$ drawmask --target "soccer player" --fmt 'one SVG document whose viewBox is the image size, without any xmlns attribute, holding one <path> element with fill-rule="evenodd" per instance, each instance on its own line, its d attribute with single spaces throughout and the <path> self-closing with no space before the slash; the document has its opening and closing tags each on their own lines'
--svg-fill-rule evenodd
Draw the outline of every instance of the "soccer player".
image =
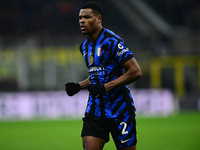
<svg viewBox="0 0 200 150">
<path fill-rule="evenodd" d="M 86 65 L 88 69 L 89 77 L 83 81 L 79 82 L 80 83 L 69 82 L 65 85 L 65 89 L 68 95 L 72 96 L 77 93 L 82 89 L 88 89 L 89 95 L 87 106 L 83 120 L 83 127 L 81 135 L 84 150 L 102 150 L 105 143 L 109 141 L 109 132 L 111 134 L 116 146 L 117 150 L 136 150 L 136 146 L 137 140 L 136 135 L 135 106 L 127 84 L 129 84 L 140 78 L 142 74 L 141 70 L 135 58 L 132 53 L 121 38 L 118 35 L 102 26 L 102 8 L 97 2 L 88 2 L 81 7 L 78 18 L 81 30 L 83 34 L 87 35 L 87 37 L 80 45 L 80 51 L 84 59 Z"/>
</svg>

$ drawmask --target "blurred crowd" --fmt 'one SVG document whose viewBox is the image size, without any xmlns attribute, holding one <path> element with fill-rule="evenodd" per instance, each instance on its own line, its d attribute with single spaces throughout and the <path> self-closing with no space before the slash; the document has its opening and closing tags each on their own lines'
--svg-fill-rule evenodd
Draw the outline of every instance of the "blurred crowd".
<svg viewBox="0 0 200 150">
<path fill-rule="evenodd" d="M 30 36 L 45 37 L 66 36 L 71 37 L 71 35 L 81 35 L 78 23 L 78 16 L 79 10 L 82 5 L 89 0 L 21 0 L 2 0 L 0 3 L 0 37 L 10 37 L 14 38 L 17 37 Z M 126 42 L 128 44 L 136 46 L 138 45 L 143 47 L 146 46 L 147 48 L 142 49 L 149 49 L 155 54 L 164 54 L 168 53 L 173 54 L 169 51 L 173 51 L 173 50 L 170 46 L 168 37 L 165 36 L 160 33 L 155 33 L 154 38 L 145 37 L 137 32 L 124 17 L 113 4 L 111 1 L 101 0 L 96 1 L 101 4 L 103 8 L 103 24 L 107 28 L 112 30 L 121 36 Z M 200 28 L 200 0 L 144 0 L 146 3 L 173 26 L 186 27 L 195 30 Z M 4 45 L 6 43 L 5 40 L 1 43 L 0 45 Z"/>
<path fill-rule="evenodd" d="M 87 1 L 81 0 L 76 1 L 70 0 L 65 1 L 59 0 L 8 0 L 4 1 L 0 1 L 0 36 L 12 36 L 35 35 L 57 35 L 76 34 L 80 34 L 78 23 L 77 24 L 78 18 L 77 18 L 80 6 Z M 164 18 L 173 25 L 185 26 L 194 29 L 200 28 L 200 1 L 198 0 L 145 0 L 146 3 L 150 5 Z M 104 2 L 101 1 L 101 6 L 102 4 L 104 9 L 109 2 Z M 114 25 L 121 28 L 119 23 Z M 113 23 L 108 20 L 103 20 L 106 22 Z M 110 10 L 109 13 L 113 13 Z"/>
<path fill-rule="evenodd" d="M 195 30 L 200 28 L 200 1 L 198 0 L 149 0 L 145 0 L 145 2 L 152 6 L 154 9 L 155 10 L 172 25 L 176 26 L 180 26 L 187 27 L 191 29 Z"/>
<path fill-rule="evenodd" d="M 8 0 L 4 1 L 0 1 L 0 36 L 22 36 L 26 35 L 30 36 L 39 35 L 69 35 L 76 34 L 80 35 L 81 31 L 80 33 L 78 22 L 78 15 L 80 7 L 89 0 L 76 0 L 78 1 L 69 0 L 65 1 L 61 0 Z M 104 9 L 105 15 L 107 10 L 110 15 L 112 15 L 112 10 L 108 9 L 110 2 L 102 1 L 98 1 Z M 114 17 L 112 17 L 112 21 L 109 19 L 103 19 L 104 23 L 115 24 L 114 28 L 118 29 L 122 28 L 119 22 L 116 24 L 114 23 L 115 21 Z"/>
<path fill-rule="evenodd" d="M 57 35 L 68 34 L 73 33 L 77 31 L 77 25 L 75 19 L 78 21 L 77 13 L 79 9 L 82 4 L 80 0 L 78 1 L 69 0 L 65 1 L 57 0 L 59 1 L 53 0 L 8 0 L 4 1 L 0 1 L 0 36 L 14 36 L 33 35 L 37 34 L 39 35 L 44 34 Z"/>
</svg>

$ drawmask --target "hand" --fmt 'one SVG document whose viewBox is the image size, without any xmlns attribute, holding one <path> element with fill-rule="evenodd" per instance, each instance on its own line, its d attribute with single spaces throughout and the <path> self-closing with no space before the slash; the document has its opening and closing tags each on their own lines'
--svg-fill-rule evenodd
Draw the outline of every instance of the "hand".
<svg viewBox="0 0 200 150">
<path fill-rule="evenodd" d="M 80 84 L 79 83 L 69 82 L 66 84 L 65 85 L 65 89 L 66 93 L 70 96 L 72 96 L 79 92 L 81 89 Z"/>
<path fill-rule="evenodd" d="M 105 92 L 106 94 L 106 92 L 105 88 L 103 84 L 90 84 L 88 87 L 88 92 L 89 90 L 90 94 L 96 97 L 103 95 Z"/>
</svg>

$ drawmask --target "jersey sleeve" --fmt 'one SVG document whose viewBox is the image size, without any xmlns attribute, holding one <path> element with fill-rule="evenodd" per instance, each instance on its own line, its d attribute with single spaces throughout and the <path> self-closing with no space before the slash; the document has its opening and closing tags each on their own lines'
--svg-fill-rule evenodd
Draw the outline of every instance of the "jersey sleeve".
<svg viewBox="0 0 200 150">
<path fill-rule="evenodd" d="M 134 58 L 134 55 L 132 53 L 123 41 L 119 41 L 119 40 L 112 45 L 114 45 L 112 50 L 112 54 L 113 54 L 115 59 L 119 64 L 123 65 L 124 63 L 132 58 Z"/>
</svg>

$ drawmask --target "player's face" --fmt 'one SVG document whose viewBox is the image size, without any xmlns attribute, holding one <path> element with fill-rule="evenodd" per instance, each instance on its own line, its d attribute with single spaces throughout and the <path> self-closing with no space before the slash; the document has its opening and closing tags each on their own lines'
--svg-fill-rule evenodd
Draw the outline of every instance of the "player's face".
<svg viewBox="0 0 200 150">
<path fill-rule="evenodd" d="M 82 9 L 80 10 L 78 18 L 79 18 L 79 22 L 81 30 L 83 34 L 91 35 L 98 29 L 101 17 L 98 15 L 94 13 L 93 13 L 92 9 L 88 9 L 90 8 L 86 9 Z"/>
</svg>

